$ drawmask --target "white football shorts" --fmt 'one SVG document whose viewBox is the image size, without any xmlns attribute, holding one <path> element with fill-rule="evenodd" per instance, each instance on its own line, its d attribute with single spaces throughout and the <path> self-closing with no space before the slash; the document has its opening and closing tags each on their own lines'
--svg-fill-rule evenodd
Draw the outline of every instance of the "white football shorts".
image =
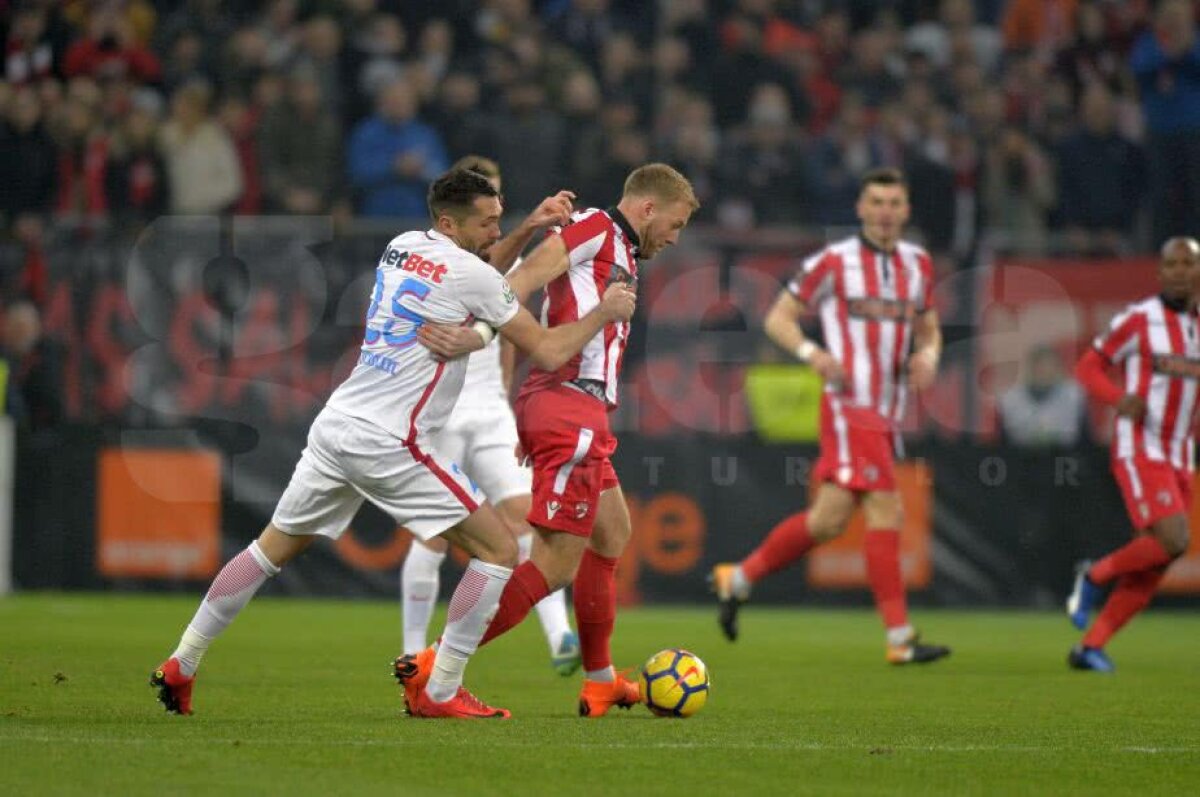
<svg viewBox="0 0 1200 797">
<path fill-rule="evenodd" d="M 435 437 L 437 449 L 450 461 L 457 462 L 494 507 L 509 498 L 531 494 L 532 478 L 530 468 L 518 464 L 514 453 L 518 440 L 515 419 L 511 408 L 501 399 L 484 408 L 456 406 L 446 425 Z"/>
<path fill-rule="evenodd" d="M 416 536 L 427 541 L 462 521 L 476 510 L 485 497 L 456 464 L 425 437 L 409 445 L 375 425 L 326 407 L 313 422 L 302 456 L 276 508 L 272 524 L 285 533 L 295 535 L 322 535 L 336 540 L 346 529 L 365 498 L 373 503 Z"/>
</svg>

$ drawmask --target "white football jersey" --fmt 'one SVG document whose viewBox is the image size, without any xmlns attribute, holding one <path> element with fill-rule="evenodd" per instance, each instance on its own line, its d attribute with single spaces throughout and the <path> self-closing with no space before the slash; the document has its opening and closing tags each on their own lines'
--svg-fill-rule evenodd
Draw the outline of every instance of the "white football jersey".
<svg viewBox="0 0 1200 797">
<path fill-rule="evenodd" d="M 498 400 L 508 405 L 508 396 L 504 386 L 500 338 L 497 334 L 485 348 L 470 355 L 463 388 L 456 406 L 469 410 L 480 410 L 494 408 Z M 522 259 L 518 257 L 511 268 L 515 268 L 521 263 Z"/>
<path fill-rule="evenodd" d="M 483 349 L 471 354 L 468 359 L 464 384 L 456 406 L 468 410 L 494 408 L 498 402 L 507 405 L 507 396 L 504 389 L 501 356 L 500 336 L 498 335 Z"/>
<path fill-rule="evenodd" d="M 327 404 L 341 413 L 368 421 L 410 444 L 420 435 L 436 433 L 445 423 L 462 390 L 469 357 L 439 364 L 417 339 L 417 330 L 426 321 L 460 325 L 479 318 L 496 327 L 506 324 L 521 308 L 509 285 L 496 270 L 437 231 L 407 232 L 392 240 L 381 257 L 367 315 L 364 340 L 356 367 L 330 398 Z"/>
</svg>

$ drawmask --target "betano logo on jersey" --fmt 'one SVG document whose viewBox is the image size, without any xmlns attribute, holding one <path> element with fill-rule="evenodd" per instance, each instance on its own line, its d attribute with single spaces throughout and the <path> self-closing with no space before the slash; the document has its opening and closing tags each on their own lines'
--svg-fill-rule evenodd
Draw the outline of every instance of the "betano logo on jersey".
<svg viewBox="0 0 1200 797">
<path fill-rule="evenodd" d="M 1156 355 L 1153 359 L 1153 371 L 1172 377 L 1194 379 L 1200 379 L 1200 359 L 1191 358 L 1181 355 Z"/>
<path fill-rule="evenodd" d="M 414 253 L 402 252 L 392 247 L 388 247 L 381 259 L 381 265 L 397 267 L 401 270 L 415 273 L 419 277 L 429 279 L 434 283 L 441 284 L 443 275 L 447 274 L 448 268 L 442 264 L 437 264 Z"/>
<path fill-rule="evenodd" d="M 915 304 L 910 301 L 868 297 L 870 298 L 849 298 L 846 303 L 849 315 L 869 320 L 898 322 L 912 319 L 915 315 Z"/>
</svg>

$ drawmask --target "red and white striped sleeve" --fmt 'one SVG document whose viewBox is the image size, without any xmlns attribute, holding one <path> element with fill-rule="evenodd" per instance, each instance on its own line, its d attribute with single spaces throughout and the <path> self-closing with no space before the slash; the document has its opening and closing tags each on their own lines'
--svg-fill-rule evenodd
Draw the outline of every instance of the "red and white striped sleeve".
<svg viewBox="0 0 1200 797">
<path fill-rule="evenodd" d="M 1117 316 L 1111 321 L 1108 329 L 1093 340 L 1093 348 L 1110 363 L 1118 363 L 1136 351 L 1139 344 L 1139 332 L 1146 326 L 1146 315 L 1135 307 L 1131 306 Z"/>
<path fill-rule="evenodd" d="M 922 284 L 920 290 L 918 313 L 923 313 L 934 308 L 933 294 L 934 282 L 934 271 L 931 257 L 925 250 L 919 250 L 917 258 Z"/>
<path fill-rule="evenodd" d="M 559 233 L 567 248 L 571 267 L 589 262 L 595 258 L 612 232 L 613 228 L 612 223 L 604 212 L 595 211 L 560 229 Z"/>
<path fill-rule="evenodd" d="M 800 270 L 787 284 L 787 290 L 798 300 L 811 307 L 819 303 L 831 293 L 835 269 L 838 263 L 838 256 L 826 249 L 810 257 L 804 261 Z"/>
</svg>

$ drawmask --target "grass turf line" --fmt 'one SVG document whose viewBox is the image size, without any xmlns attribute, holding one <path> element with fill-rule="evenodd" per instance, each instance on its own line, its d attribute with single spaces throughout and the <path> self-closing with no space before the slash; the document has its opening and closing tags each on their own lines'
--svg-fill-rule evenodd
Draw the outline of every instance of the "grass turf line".
<svg viewBox="0 0 1200 797">
<path fill-rule="evenodd" d="M 1111 677 L 1067 671 L 1063 658 L 1076 635 L 1060 614 L 925 612 L 915 618 L 931 640 L 955 646 L 951 660 L 926 668 L 891 668 L 883 663 L 882 631 L 871 612 L 746 608 L 741 642 L 725 643 L 708 608 L 648 608 L 621 612 L 614 644 L 618 665 L 634 665 L 664 646 L 686 646 L 707 661 L 714 689 L 705 712 L 687 721 L 657 719 L 641 708 L 591 722 L 574 716 L 578 681 L 554 675 L 535 617 L 481 652 L 468 667 L 468 683 L 483 699 L 514 710 L 512 722 L 431 722 L 403 718 L 389 664 L 399 647 L 399 610 L 394 603 L 257 599 L 210 651 L 200 674 L 193 718 L 166 715 L 146 684 L 150 670 L 168 653 L 199 598 L 32 594 L 0 600 L 0 794 L 404 793 L 418 795 L 517 794 L 531 784 L 551 795 L 639 794 L 1176 794 L 1190 792 L 1200 775 L 1200 617 L 1151 610 L 1109 646 L 1120 671 Z"/>
</svg>

